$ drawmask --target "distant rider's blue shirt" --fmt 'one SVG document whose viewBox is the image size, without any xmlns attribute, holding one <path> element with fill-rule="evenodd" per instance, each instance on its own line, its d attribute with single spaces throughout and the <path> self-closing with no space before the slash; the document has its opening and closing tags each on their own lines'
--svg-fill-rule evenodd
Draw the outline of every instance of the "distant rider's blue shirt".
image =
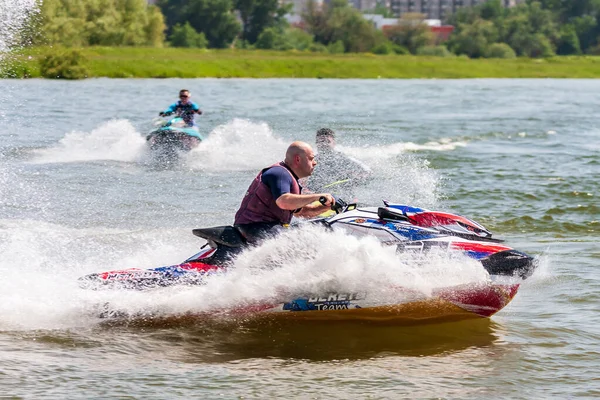
<svg viewBox="0 0 600 400">
<path fill-rule="evenodd" d="M 189 126 L 195 126 L 194 116 L 195 112 L 199 110 L 199 106 L 194 102 L 182 103 L 181 101 L 177 101 L 170 106 L 164 113 L 168 115 L 174 113 L 178 116 L 182 118 L 185 123 Z"/>
</svg>

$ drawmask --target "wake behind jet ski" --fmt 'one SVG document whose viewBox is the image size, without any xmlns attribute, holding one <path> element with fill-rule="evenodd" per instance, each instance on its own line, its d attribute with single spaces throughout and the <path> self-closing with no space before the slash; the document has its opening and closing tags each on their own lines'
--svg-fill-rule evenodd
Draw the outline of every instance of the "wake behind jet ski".
<svg viewBox="0 0 600 400">
<path fill-rule="evenodd" d="M 511 301 L 523 280 L 531 276 L 537 265 L 537 259 L 504 245 L 480 224 L 464 217 L 449 213 L 432 211 L 410 206 L 385 202 L 383 207 L 359 207 L 355 204 L 347 204 L 338 200 L 335 205 L 337 214 L 326 218 L 320 218 L 310 221 L 334 230 L 341 229 L 353 235 L 377 237 L 382 246 L 394 246 L 399 254 L 423 254 L 435 249 L 461 253 L 479 262 L 489 276 L 489 281 L 437 288 L 427 295 L 408 288 L 393 287 L 394 298 L 385 302 L 361 292 L 351 293 L 326 292 L 297 295 L 291 294 L 286 299 L 242 306 L 229 312 L 238 315 L 324 320 L 357 319 L 375 321 L 423 321 L 488 317 L 499 311 Z M 145 270 L 131 269 L 90 274 L 79 279 L 80 286 L 87 289 L 123 289 L 144 290 L 175 285 L 203 285 L 212 273 L 224 273 L 238 253 L 249 245 L 243 230 L 233 226 L 218 227 L 194 229 L 193 234 L 207 241 L 201 251 L 180 264 Z"/>
</svg>

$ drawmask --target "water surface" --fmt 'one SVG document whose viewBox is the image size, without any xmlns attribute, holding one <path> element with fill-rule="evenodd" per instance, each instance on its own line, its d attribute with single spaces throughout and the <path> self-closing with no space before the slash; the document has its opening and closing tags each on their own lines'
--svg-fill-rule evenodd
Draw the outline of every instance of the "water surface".
<svg viewBox="0 0 600 400">
<path fill-rule="evenodd" d="M 600 82 L 591 80 L 375 80 L 92 80 L 71 82 L 37 80 L 0 81 L 0 361 L 0 382 L 4 395 L 27 398 L 171 397 L 220 398 L 433 398 L 591 398 L 600 396 L 597 368 L 600 334 L 598 310 L 600 131 L 598 118 Z M 511 246 L 540 257 L 541 266 L 508 307 L 490 319 L 414 327 L 371 326 L 362 324 L 288 325 L 182 320 L 169 323 L 108 326 L 95 318 L 94 306 L 107 300 L 137 310 L 163 309 L 175 314 L 264 297 L 280 286 L 301 288 L 322 283 L 310 278 L 337 274 L 341 285 L 377 284 L 382 265 L 393 265 L 393 258 L 367 256 L 370 244 L 341 241 L 318 232 L 296 239 L 282 238 L 273 248 L 293 255 L 277 273 L 255 276 L 251 268 L 265 255 L 253 254 L 240 261 L 240 279 L 224 280 L 210 287 L 160 291 L 154 294 L 85 292 L 77 286 L 76 278 L 87 273 L 129 267 L 147 268 L 177 263 L 196 252 L 202 242 L 190 233 L 194 227 L 229 224 L 250 181 L 260 169 L 281 159 L 291 140 L 314 142 L 314 132 L 325 125 L 337 131 L 339 148 L 373 168 L 375 179 L 357 190 L 356 196 L 363 204 L 378 205 L 384 199 L 459 213 L 481 222 Z M 145 140 L 152 118 L 171 103 L 181 88 L 188 88 L 205 113 L 198 121 L 210 139 L 170 168 L 157 167 L 148 156 Z M 424 290 L 437 279 L 469 279 L 474 271 L 433 261 L 426 269 L 410 273 Z M 307 261 L 301 256 L 307 247 L 318 252 L 314 260 Z"/>
</svg>

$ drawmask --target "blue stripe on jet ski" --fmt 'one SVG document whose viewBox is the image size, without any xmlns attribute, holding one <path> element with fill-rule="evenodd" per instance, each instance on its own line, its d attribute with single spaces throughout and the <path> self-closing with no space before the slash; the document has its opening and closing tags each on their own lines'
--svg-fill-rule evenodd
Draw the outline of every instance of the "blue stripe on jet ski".
<svg viewBox="0 0 600 400">
<path fill-rule="evenodd" d="M 471 258 L 478 260 L 482 259 L 490 255 L 492 253 L 488 252 L 481 252 L 469 251 L 465 251 L 466 254 Z"/>
<path fill-rule="evenodd" d="M 392 231 L 401 235 L 411 240 L 422 240 L 434 238 L 440 236 L 436 233 L 426 232 L 421 228 L 403 224 L 397 224 L 390 222 L 383 222 L 377 219 L 366 219 L 365 222 L 367 223 L 371 223 L 382 226 L 382 228 Z"/>
<path fill-rule="evenodd" d="M 177 265 L 172 265 L 174 266 L 165 266 L 152 269 L 152 271 L 160 272 L 165 274 L 165 276 L 178 277 L 188 274 L 190 272 L 181 268 Z"/>
<path fill-rule="evenodd" d="M 426 210 L 416 207 L 412 207 L 407 205 L 393 204 L 389 204 L 388 207 L 391 208 L 397 209 L 403 212 L 404 213 L 417 213 L 421 212 L 426 211 Z"/>
</svg>

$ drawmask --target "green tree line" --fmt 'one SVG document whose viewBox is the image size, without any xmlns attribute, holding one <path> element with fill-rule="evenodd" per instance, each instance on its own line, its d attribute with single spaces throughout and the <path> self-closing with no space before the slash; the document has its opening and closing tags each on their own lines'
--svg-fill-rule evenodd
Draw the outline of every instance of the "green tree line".
<svg viewBox="0 0 600 400">
<path fill-rule="evenodd" d="M 599 42 L 600 32 L 600 0 L 530 0 L 511 8 L 502 7 L 499 0 L 492 0 L 475 7 L 464 8 L 448 18 L 447 22 L 456 27 L 447 45 L 455 54 L 465 54 L 471 57 L 487 57 L 496 49 L 504 48 L 515 52 L 518 56 L 541 57 L 555 55 L 575 55 L 585 53 L 600 54 Z"/>
<path fill-rule="evenodd" d="M 541 57 L 557 54 L 564 55 L 588 53 L 599 54 L 600 20 L 600 0 L 529 0 L 515 7 L 505 9 L 498 0 L 491 0 L 478 6 L 461 8 L 454 14 L 449 16 L 445 22 L 456 27 L 447 43 L 439 43 L 426 25 L 421 23 L 423 16 L 407 14 L 401 17 L 398 24 L 382 32 L 345 0 L 334 0 L 322 8 L 313 2 L 309 2 L 307 11 L 303 14 L 304 26 L 300 28 L 289 26 L 284 17 L 290 10 L 291 5 L 281 5 L 278 0 L 158 0 L 156 5 L 148 5 L 146 0 L 43 0 L 35 27 L 25 32 L 37 32 L 33 39 L 33 44 L 58 44 L 70 47 L 99 45 L 108 46 L 156 46 L 228 48 L 227 47 L 326 52 L 372 52 L 380 54 L 405 53 L 445 56 L 455 54 L 473 57 L 511 57 L 518 56 Z M 380 7 L 374 12 L 389 13 L 386 9 Z"/>
<path fill-rule="evenodd" d="M 99 45 L 106 46 L 162 46 L 164 41 L 164 33 L 165 27 L 164 18 L 159 8 L 148 5 L 146 0 L 42 0 L 40 7 L 37 34 L 34 39 L 34 44 L 58 44 L 71 47 Z"/>
</svg>

